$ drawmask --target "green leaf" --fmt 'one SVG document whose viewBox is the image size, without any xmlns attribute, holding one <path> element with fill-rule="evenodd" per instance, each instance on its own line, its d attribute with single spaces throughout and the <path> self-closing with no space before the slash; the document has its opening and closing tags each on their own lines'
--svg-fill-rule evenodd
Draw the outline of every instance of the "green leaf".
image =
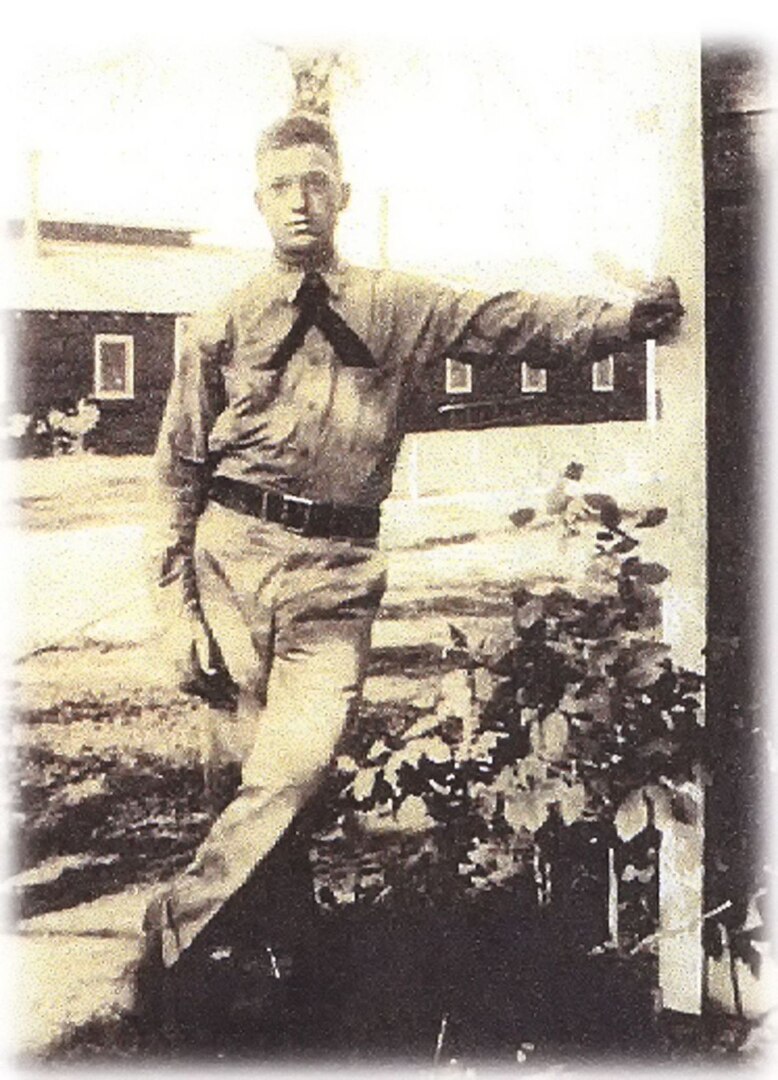
<svg viewBox="0 0 778 1080">
<path fill-rule="evenodd" d="M 599 493 L 587 493 L 583 496 L 587 505 L 597 511 L 601 511 L 604 506 L 610 504 L 615 505 L 615 501 L 611 496 Z"/>
<path fill-rule="evenodd" d="M 541 794 L 533 792 L 519 792 L 514 798 L 506 800 L 505 817 L 509 825 L 516 831 L 525 829 L 532 833 L 537 832 L 545 822 L 548 816 L 549 808 L 547 801 Z"/>
<path fill-rule="evenodd" d="M 603 525 L 609 529 L 614 529 L 618 527 L 622 518 L 621 512 L 615 502 L 612 506 L 603 507 L 600 513 L 600 518 Z"/>
<path fill-rule="evenodd" d="M 625 537 L 614 545 L 611 551 L 614 554 L 625 554 L 639 546 L 639 542 L 631 537 Z"/>
<path fill-rule="evenodd" d="M 582 783 L 576 783 L 570 786 L 566 786 L 559 799 L 561 815 L 565 825 L 571 825 L 582 817 L 586 807 L 586 792 Z"/>
<path fill-rule="evenodd" d="M 383 764 L 388 758 L 392 752 L 383 739 L 379 739 L 371 746 L 366 756 L 367 761 L 375 765 Z"/>
<path fill-rule="evenodd" d="M 515 527 L 520 528 L 532 522 L 536 516 L 536 511 L 532 508 L 522 508 L 510 513 L 509 518 Z"/>
<path fill-rule="evenodd" d="M 441 738 L 426 738 L 418 741 L 416 747 L 426 759 L 436 763 L 443 763 L 450 760 L 452 756 L 451 749 Z"/>
<path fill-rule="evenodd" d="M 667 519 L 668 513 L 667 508 L 661 507 L 656 507 L 648 510 L 640 521 L 636 524 L 635 528 L 651 528 L 662 524 Z"/>
<path fill-rule="evenodd" d="M 700 816 L 700 811 L 698 800 L 692 792 L 677 789 L 673 794 L 670 801 L 670 807 L 673 818 L 680 823 L 687 825 L 694 825 L 698 823 Z"/>
<path fill-rule="evenodd" d="M 642 788 L 630 793 L 618 808 L 614 821 L 617 834 L 622 841 L 628 841 L 632 839 L 645 829 L 649 823 L 648 807 L 644 796 L 644 792 Z"/>
<path fill-rule="evenodd" d="M 433 826 L 434 822 L 427 810 L 426 804 L 420 796 L 410 795 L 402 803 L 395 816 L 396 827 L 405 832 L 417 833 L 428 829 Z"/>
<path fill-rule="evenodd" d="M 511 785 L 506 789 L 508 792 L 515 791 L 517 784 L 523 787 L 542 784 L 546 779 L 548 771 L 547 763 L 533 754 L 520 760 L 515 767 L 515 771 L 511 770 Z"/>
<path fill-rule="evenodd" d="M 628 656 L 628 666 L 622 677 L 623 687 L 630 689 L 640 689 L 653 685 L 666 672 L 670 647 L 663 644 L 649 642 L 631 650 Z"/>
<path fill-rule="evenodd" d="M 445 674 L 440 681 L 440 700 L 437 706 L 437 716 L 441 718 L 455 716 L 466 719 L 472 715 L 474 707 L 466 671 L 459 668 Z"/>
<path fill-rule="evenodd" d="M 436 716 L 432 716 L 426 715 L 415 722 L 407 729 L 402 733 L 402 743 L 406 744 L 423 736 L 427 736 L 432 732 L 440 729 L 441 725 L 440 719 Z M 378 744 L 377 742 L 371 750 L 371 755 Z"/>
<path fill-rule="evenodd" d="M 655 867 L 650 865 L 642 869 L 638 869 L 635 865 L 629 863 L 625 868 L 621 876 L 621 880 L 626 883 L 630 883 L 636 881 L 642 884 L 648 884 L 655 876 Z"/>
<path fill-rule="evenodd" d="M 523 585 L 515 589 L 511 597 L 514 607 L 518 609 L 523 607 L 531 602 L 535 599 L 535 595 Z"/>
<path fill-rule="evenodd" d="M 357 802 L 362 802 L 369 798 L 373 791 L 378 772 L 378 768 L 367 768 L 358 772 L 354 779 L 352 786 L 353 796 Z"/>
<path fill-rule="evenodd" d="M 609 529 L 613 529 L 619 525 L 622 519 L 622 515 L 617 503 L 612 497 L 604 494 L 596 493 L 584 494 L 584 501 L 593 509 L 599 512 L 601 521 L 604 526 Z"/>
<path fill-rule="evenodd" d="M 706 920 L 703 924 L 703 947 L 706 955 L 717 961 L 722 957 L 724 949 L 724 941 L 721 923 L 711 920 Z"/>
<path fill-rule="evenodd" d="M 459 648 L 467 650 L 469 649 L 469 643 L 465 633 L 452 623 L 448 623 L 449 634 L 453 644 Z"/>
<path fill-rule="evenodd" d="M 666 580 L 669 576 L 669 570 L 661 564 L 652 562 L 646 563 L 640 562 L 637 568 L 634 576 L 638 577 L 647 584 L 654 585 L 659 584 Z"/>
<path fill-rule="evenodd" d="M 569 732 L 569 723 L 566 717 L 559 712 L 555 712 L 546 717 L 542 722 L 542 745 L 545 755 L 554 758 L 559 757 L 563 752 L 567 744 Z"/>
</svg>

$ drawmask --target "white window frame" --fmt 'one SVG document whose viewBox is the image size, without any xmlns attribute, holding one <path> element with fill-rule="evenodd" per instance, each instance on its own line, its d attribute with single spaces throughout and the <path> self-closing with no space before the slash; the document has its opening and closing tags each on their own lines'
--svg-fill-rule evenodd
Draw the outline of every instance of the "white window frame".
<svg viewBox="0 0 778 1080">
<path fill-rule="evenodd" d="M 446 357 L 446 394 L 468 394 L 472 393 L 473 380 L 472 375 L 472 365 Z"/>
<path fill-rule="evenodd" d="M 592 363 L 592 389 L 594 392 L 603 393 L 613 392 L 615 384 L 615 370 L 614 357 L 612 354 Z"/>
<path fill-rule="evenodd" d="M 531 367 L 525 362 L 521 362 L 521 389 L 522 393 L 543 393 L 547 392 L 547 369 L 539 367 Z"/>
<path fill-rule="evenodd" d="M 95 335 L 94 344 L 94 397 L 103 400 L 129 400 L 135 398 L 134 359 L 134 337 L 130 335 L 104 333 Z M 125 358 L 125 389 L 121 391 L 105 389 L 101 386 L 101 345 L 110 343 L 126 345 Z"/>
</svg>

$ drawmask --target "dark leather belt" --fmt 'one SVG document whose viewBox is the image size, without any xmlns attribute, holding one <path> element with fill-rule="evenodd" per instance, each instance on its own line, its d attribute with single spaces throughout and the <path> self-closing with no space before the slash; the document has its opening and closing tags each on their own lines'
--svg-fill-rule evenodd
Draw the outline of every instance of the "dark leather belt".
<svg viewBox="0 0 778 1080">
<path fill-rule="evenodd" d="M 274 492 L 249 483 L 222 476 L 212 478 L 209 494 L 210 498 L 227 508 L 279 524 L 288 530 L 302 536 L 326 538 L 346 538 L 360 540 L 372 540 L 378 535 L 380 526 L 380 508 L 316 502 L 307 498 Z"/>
</svg>

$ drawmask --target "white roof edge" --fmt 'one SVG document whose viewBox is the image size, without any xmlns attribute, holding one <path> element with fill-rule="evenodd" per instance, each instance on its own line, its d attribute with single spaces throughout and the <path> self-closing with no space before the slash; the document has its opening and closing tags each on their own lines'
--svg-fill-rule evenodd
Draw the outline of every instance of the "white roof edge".
<svg viewBox="0 0 778 1080">
<path fill-rule="evenodd" d="M 268 252 L 256 249 L 237 249 L 210 244 L 168 248 L 128 245 L 79 244 L 54 241 L 43 243 L 39 257 L 31 258 L 18 251 L 10 253 L 4 301 L 5 309 L 34 311 L 123 312 L 137 314 L 181 314 L 209 307 L 229 292 L 243 284 L 266 264 Z"/>
</svg>

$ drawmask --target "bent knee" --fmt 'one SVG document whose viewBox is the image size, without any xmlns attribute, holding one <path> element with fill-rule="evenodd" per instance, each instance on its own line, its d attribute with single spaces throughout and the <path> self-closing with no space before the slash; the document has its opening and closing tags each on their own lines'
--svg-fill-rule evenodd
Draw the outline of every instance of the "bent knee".
<svg viewBox="0 0 778 1080">
<path fill-rule="evenodd" d="M 290 725 L 283 731 L 266 731 L 261 733 L 244 767 L 243 782 L 252 781 L 277 791 L 287 788 L 305 788 L 315 784 L 331 762 L 340 733 L 342 725 Z"/>
<path fill-rule="evenodd" d="M 278 754 L 278 769 L 291 785 L 302 785 L 312 780 L 328 766 L 333 756 L 340 729 L 340 724 L 336 730 L 331 726 L 324 726 L 312 730 L 291 732 L 288 738 Z"/>
</svg>

